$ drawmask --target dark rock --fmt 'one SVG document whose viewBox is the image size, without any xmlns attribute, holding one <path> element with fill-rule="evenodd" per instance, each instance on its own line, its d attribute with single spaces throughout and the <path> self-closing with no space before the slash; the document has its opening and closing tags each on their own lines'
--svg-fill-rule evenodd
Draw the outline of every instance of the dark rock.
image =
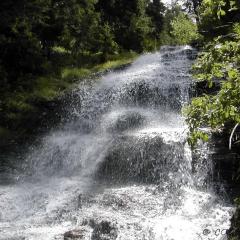
<svg viewBox="0 0 240 240">
<path fill-rule="evenodd" d="M 224 185 L 225 190 L 228 194 L 227 195 L 233 203 L 233 199 L 239 199 L 240 195 L 240 180 L 239 176 L 240 170 L 240 160 L 239 145 L 233 143 L 233 146 L 231 150 L 229 150 L 229 140 L 230 134 L 232 127 L 226 127 L 222 133 L 213 135 L 210 145 L 210 152 L 212 152 L 211 156 L 213 163 L 213 179 L 215 183 L 217 193 L 218 191 L 222 195 L 221 189 L 221 185 Z M 229 240 L 240 240 L 240 204 L 237 202 L 237 208 L 231 220 L 231 227 L 227 233 Z M 220 187 L 218 186 L 220 182 Z"/>
<path fill-rule="evenodd" d="M 119 118 L 110 129 L 113 132 L 122 132 L 127 130 L 132 129 L 139 127 L 143 124 L 144 120 L 144 118 L 140 113 L 132 111 L 129 111 L 127 112 L 121 116 Z"/>
<path fill-rule="evenodd" d="M 92 224 L 93 230 L 91 240 L 113 240 L 117 239 L 118 234 L 116 225 L 111 223 L 111 222 L 102 220 L 104 221 L 99 222 L 101 223 L 97 223 L 93 221 L 91 221 L 91 226 Z"/>
<path fill-rule="evenodd" d="M 238 206 L 234 215 L 232 219 L 231 220 L 231 227 L 228 231 L 227 233 L 228 237 L 229 240 L 239 240 L 240 238 L 240 206 Z"/>
<path fill-rule="evenodd" d="M 184 143 L 180 142 L 170 142 L 166 143 L 161 135 L 157 135 L 149 138 L 145 137 L 139 138 L 135 136 L 120 136 L 114 140 L 111 147 L 104 160 L 99 165 L 95 174 L 95 177 L 99 180 L 123 183 L 127 181 L 151 183 L 156 182 L 167 177 L 169 172 L 176 173 L 179 171 L 179 167 L 185 157 L 184 152 Z"/>
<path fill-rule="evenodd" d="M 240 196 L 240 181 L 239 177 L 240 163 L 240 156 L 239 152 L 235 149 L 229 150 L 229 133 L 224 131 L 223 133 L 219 134 L 214 134 L 211 141 L 210 146 L 211 157 L 213 162 L 213 180 L 222 184 L 224 184 L 227 191 L 232 199 L 236 198 L 236 197 Z"/>
<path fill-rule="evenodd" d="M 65 233 L 64 236 L 64 240 L 79 240 L 84 239 L 85 233 L 86 233 L 86 229 L 75 229 L 77 230 L 72 230 Z"/>
<path fill-rule="evenodd" d="M 117 227 L 116 224 L 106 220 L 99 221 L 94 219 L 90 219 L 90 220 L 85 219 L 82 223 L 82 226 L 78 229 L 73 230 L 69 231 L 64 234 L 64 240 L 80 240 L 84 239 L 99 240 L 116 240 L 118 235 Z"/>
</svg>

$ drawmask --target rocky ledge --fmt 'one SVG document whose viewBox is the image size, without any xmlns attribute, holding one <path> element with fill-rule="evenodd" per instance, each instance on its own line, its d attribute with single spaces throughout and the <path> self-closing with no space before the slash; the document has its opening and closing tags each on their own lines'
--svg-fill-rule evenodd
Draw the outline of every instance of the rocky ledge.
<svg viewBox="0 0 240 240">
<path fill-rule="evenodd" d="M 77 229 L 72 230 L 65 233 L 64 236 L 64 240 L 80 240 L 84 239 L 99 240 L 113 240 L 117 239 L 118 233 L 117 228 L 115 224 L 109 221 L 105 220 L 98 221 L 93 219 L 89 220 L 83 221 L 82 225 Z"/>
<path fill-rule="evenodd" d="M 211 155 L 213 162 L 213 178 L 216 185 L 216 190 L 221 191 L 221 186 L 219 189 L 219 182 L 224 185 L 225 190 L 232 203 L 234 203 L 236 210 L 231 220 L 231 227 L 228 232 L 228 240 L 240 240 L 240 177 L 239 179 L 240 171 L 240 152 L 239 143 L 233 144 L 232 150 L 229 150 L 229 130 L 226 130 L 220 134 L 214 134 L 210 145 Z M 239 132 L 235 133 L 239 135 Z"/>
</svg>

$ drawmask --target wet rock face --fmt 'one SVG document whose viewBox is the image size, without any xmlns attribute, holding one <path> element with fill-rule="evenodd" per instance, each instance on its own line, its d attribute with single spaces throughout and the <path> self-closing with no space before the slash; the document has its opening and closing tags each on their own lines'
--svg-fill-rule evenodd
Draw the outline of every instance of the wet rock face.
<svg viewBox="0 0 240 240">
<path fill-rule="evenodd" d="M 222 134 L 215 134 L 212 139 L 210 147 L 211 148 L 212 156 L 211 156 L 213 163 L 213 179 L 216 183 L 220 182 L 220 186 L 223 184 L 225 188 L 228 195 L 232 201 L 240 196 L 240 180 L 239 176 L 240 164 L 240 160 L 239 145 L 233 145 L 232 150 L 229 150 L 229 135 L 230 137 L 229 131 L 225 130 Z M 231 220 L 231 227 L 227 233 L 229 240 L 240 240 L 240 204 L 237 202 L 237 208 Z M 217 184 L 217 191 L 219 190 L 222 195 L 221 190 Z"/>
<path fill-rule="evenodd" d="M 134 136 L 120 136 L 113 142 L 112 147 L 106 156 L 104 161 L 101 162 L 95 175 L 98 180 L 100 179 L 109 181 L 122 182 L 129 181 L 150 183 L 157 182 L 160 180 L 165 180 L 169 173 L 176 174 L 177 177 L 181 170 L 181 163 L 184 162 L 185 155 L 184 150 L 184 143 L 178 142 L 170 142 L 166 143 L 161 135 L 150 137 L 151 138 L 146 137 L 138 138 Z M 187 171 L 187 169 L 182 169 L 182 171 Z"/>
<path fill-rule="evenodd" d="M 231 240 L 239 240 L 240 238 L 240 227 L 239 229 L 240 223 L 240 208 L 238 205 L 238 208 L 237 208 L 235 213 L 231 221 L 231 227 L 227 233 L 228 235 L 228 239 Z"/>
<path fill-rule="evenodd" d="M 161 86 L 154 86 L 148 82 L 143 81 L 139 83 L 132 83 L 128 85 L 124 91 L 120 94 L 119 98 L 119 102 L 123 105 L 136 105 L 142 107 L 156 107 L 167 108 L 179 111 L 182 106 L 182 89 L 177 82 L 173 83 L 168 83 L 168 86 L 164 88 Z"/>
<path fill-rule="evenodd" d="M 97 223 L 93 221 L 90 222 L 93 228 L 93 230 L 91 240 L 113 240 L 117 239 L 118 234 L 117 233 L 117 229 L 115 225 L 108 221 L 102 221 L 99 223 Z"/>
<path fill-rule="evenodd" d="M 64 235 L 64 240 L 79 240 L 84 239 L 86 232 L 86 230 L 84 229 L 77 229 L 79 230 L 74 230 L 66 232 Z"/>
<path fill-rule="evenodd" d="M 80 240 L 84 239 L 99 240 L 116 240 L 118 235 L 118 233 L 116 225 L 111 222 L 107 220 L 98 221 L 93 219 L 88 220 L 90 221 L 87 220 L 83 222 L 83 225 L 85 225 L 85 226 L 81 226 L 81 228 L 69 231 L 64 234 L 64 240 Z"/>
<path fill-rule="evenodd" d="M 230 197 L 234 199 L 240 195 L 240 180 L 238 176 L 239 176 L 240 163 L 240 155 L 238 149 L 237 149 L 233 147 L 232 150 L 229 150 L 229 134 L 227 133 L 221 133 L 223 134 L 218 134 L 214 135 L 210 146 L 212 154 L 211 155 L 212 160 L 214 169 L 213 176 L 215 182 L 219 182 L 222 184 L 224 184 L 227 190 L 230 195 Z"/>
<path fill-rule="evenodd" d="M 125 115 L 120 116 L 120 118 L 113 124 L 111 125 L 109 130 L 112 132 L 116 133 L 120 133 L 127 130 L 137 128 L 141 126 L 144 122 L 144 118 L 140 113 L 132 111 L 129 111 L 124 114 Z"/>
</svg>

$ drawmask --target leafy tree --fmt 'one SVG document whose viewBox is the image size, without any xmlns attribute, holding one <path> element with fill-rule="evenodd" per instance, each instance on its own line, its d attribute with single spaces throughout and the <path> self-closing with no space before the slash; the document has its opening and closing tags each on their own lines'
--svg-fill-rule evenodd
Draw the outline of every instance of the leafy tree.
<svg viewBox="0 0 240 240">
<path fill-rule="evenodd" d="M 175 44 L 175 40 L 172 36 L 171 31 L 172 33 L 172 26 L 171 24 L 175 17 L 176 18 L 182 11 L 181 6 L 177 4 L 170 5 L 172 6 L 166 10 L 163 22 L 162 30 L 160 34 L 160 44 L 163 45 L 173 45 Z"/>
<path fill-rule="evenodd" d="M 102 61 L 106 61 L 108 59 L 108 55 L 112 55 L 117 53 L 119 48 L 117 43 L 115 41 L 115 37 L 113 33 L 111 28 L 107 22 L 105 25 L 100 28 L 100 34 L 98 40 L 99 45 L 98 50 L 99 51 L 102 53 Z"/>
<path fill-rule="evenodd" d="M 64 26 L 64 33 L 61 37 L 63 44 L 65 48 L 70 50 L 74 55 L 80 54 L 84 54 L 84 52 L 90 52 L 95 50 L 98 45 L 97 41 L 98 37 L 99 30 L 100 24 L 100 15 L 95 11 L 95 7 L 96 1 L 94 0 L 88 1 L 72 0 L 67 1 L 62 1 L 62 2 L 59 14 L 62 19 Z"/>
<path fill-rule="evenodd" d="M 34 72 L 39 74 L 41 72 L 42 68 L 41 68 L 44 61 L 44 54 L 41 50 L 43 47 L 42 43 L 38 36 L 39 32 L 35 32 L 34 29 L 38 29 L 38 27 L 45 17 L 45 11 L 47 7 L 47 4 L 41 4 L 41 7 L 38 8 L 37 6 L 33 7 L 29 2 L 25 1 L 9 1 L 1 1 L 0 6 L 0 12 L 2 19 L 0 22 L 0 30 L 1 28 L 0 40 L 1 62 L 2 68 L 6 72 L 8 80 L 9 80 L 7 86 L 11 87 L 18 77 L 25 74 Z M 26 12 L 30 13 L 27 16 Z"/>
<path fill-rule="evenodd" d="M 176 44 L 183 45 L 189 44 L 194 41 L 196 41 L 199 37 L 199 35 L 197 31 L 197 26 L 186 14 L 182 13 L 175 17 L 174 19 L 171 23 L 172 27 L 172 29 L 171 33 L 174 39 L 176 39 Z"/>
<path fill-rule="evenodd" d="M 187 11 L 192 14 L 194 14 L 197 22 L 199 22 L 199 8 L 201 5 L 203 1 L 204 0 L 187 0 L 184 2 L 184 6 L 185 6 Z"/>
<path fill-rule="evenodd" d="M 215 37 L 228 34 L 229 30 L 231 32 L 232 24 L 240 21 L 240 3 L 239 1 L 231 0 L 204 0 L 199 8 L 200 19 L 199 20 L 199 29 L 201 33 L 205 36 L 206 40 L 211 40 Z"/>
<path fill-rule="evenodd" d="M 201 81 L 208 81 L 209 87 L 210 88 L 216 83 L 220 83 L 220 90 L 214 94 L 206 94 L 200 97 L 193 99 L 191 105 L 186 108 L 185 111 L 190 129 L 191 136 L 189 140 L 192 145 L 196 143 L 198 139 L 207 140 L 209 135 L 201 130 L 202 127 L 209 127 L 214 131 L 219 131 L 229 124 L 233 126 L 238 123 L 240 123 L 240 98 L 239 100 L 240 92 L 240 71 L 239 73 L 240 65 L 240 24 L 235 24 L 233 28 L 233 36 L 231 40 L 227 40 L 223 37 L 218 37 L 206 47 L 204 51 L 194 66 L 195 78 Z"/>
<path fill-rule="evenodd" d="M 163 3 L 159 0 L 154 0 L 149 2 L 146 11 L 147 14 L 150 18 L 153 26 L 152 36 L 157 39 L 159 39 L 160 38 L 160 34 L 163 28 L 164 17 L 165 7 Z"/>
<path fill-rule="evenodd" d="M 189 16 L 185 13 L 183 11 L 180 5 L 177 4 L 173 4 L 170 9 L 167 9 L 164 20 L 163 29 L 160 36 L 161 44 L 164 45 L 181 45 L 190 44 L 199 39 L 198 29 L 197 26 Z"/>
<path fill-rule="evenodd" d="M 144 50 L 144 41 L 147 37 L 151 31 L 151 19 L 146 15 L 147 1 L 145 0 L 132 0 L 134 1 L 120 0 L 111 1 L 103 0 L 99 0 L 97 6 L 97 10 L 101 12 L 102 21 L 106 22 L 110 25 L 113 30 L 113 34 L 115 35 L 116 43 L 124 49 L 139 51 Z"/>
</svg>

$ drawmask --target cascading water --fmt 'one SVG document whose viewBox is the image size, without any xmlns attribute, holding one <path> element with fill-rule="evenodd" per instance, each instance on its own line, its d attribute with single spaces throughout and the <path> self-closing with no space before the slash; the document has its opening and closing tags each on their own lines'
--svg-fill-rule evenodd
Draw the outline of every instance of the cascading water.
<svg viewBox="0 0 240 240">
<path fill-rule="evenodd" d="M 106 239 L 131 240 L 137 239 L 156 240 L 172 240 L 225 239 L 225 231 L 229 226 L 232 208 L 214 193 L 209 176 L 211 161 L 207 155 L 207 146 L 202 148 L 196 163 L 192 162 L 192 153 L 186 142 L 187 128 L 181 115 L 181 108 L 189 100 L 192 84 L 189 71 L 195 51 L 189 47 L 166 47 L 157 53 L 143 55 L 126 69 L 108 73 L 101 77 L 100 81 L 90 84 L 83 84 L 71 94 L 73 99 L 66 117 L 69 121 L 62 127 L 54 130 L 42 139 L 42 143 L 27 153 L 22 167 L 26 170 L 21 176 L 15 174 L 19 179 L 14 183 L 0 185 L 0 239 L 21 240 L 19 239 L 34 240 L 63 239 L 63 234 L 69 230 L 78 229 L 74 238 L 65 235 L 65 239 L 85 239 L 100 240 Z"/>
</svg>

